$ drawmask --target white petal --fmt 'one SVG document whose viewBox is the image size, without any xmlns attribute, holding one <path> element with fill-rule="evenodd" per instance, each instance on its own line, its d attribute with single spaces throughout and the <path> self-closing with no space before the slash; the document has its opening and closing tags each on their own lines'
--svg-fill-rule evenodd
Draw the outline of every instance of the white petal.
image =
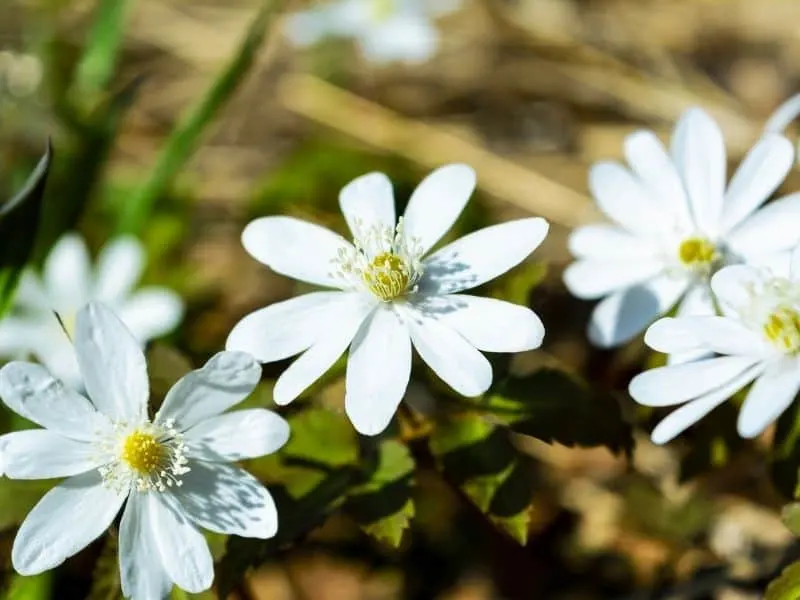
<svg viewBox="0 0 800 600">
<path fill-rule="evenodd" d="M 118 310 L 119 316 L 138 341 L 143 344 L 152 339 L 160 337 L 170 332 L 179 324 L 183 317 L 184 309 L 183 301 L 177 293 L 165 288 L 150 287 L 139 290 L 121 304 Z"/>
<path fill-rule="evenodd" d="M 180 379 L 169 391 L 154 421 L 160 423 L 172 419 L 176 422 L 178 429 L 185 430 L 206 419 L 220 414 L 232 406 L 241 402 L 251 394 L 261 378 L 262 369 L 252 356 L 243 352 L 224 351 L 216 354 L 202 368 L 190 372 Z"/>
<path fill-rule="evenodd" d="M 425 298 L 413 303 L 414 309 L 430 317 L 438 320 L 447 327 L 456 331 L 477 349 L 490 352 L 519 352 L 538 348 L 543 340 L 545 329 L 540 319 L 533 311 L 526 307 L 495 299 L 460 294 Z"/>
<path fill-rule="evenodd" d="M 620 164 L 611 162 L 601 162 L 592 166 L 589 173 L 589 188 L 601 211 L 613 221 L 630 232 L 650 233 L 660 231 L 665 228 L 663 213 L 652 196 L 631 173 Z"/>
<path fill-rule="evenodd" d="M 35 318 L 9 316 L 0 321 L 0 354 L 7 357 L 21 357 L 36 348 L 40 348 L 43 340 L 41 323 Z"/>
<path fill-rule="evenodd" d="M 14 299 L 14 306 L 29 310 L 36 313 L 41 312 L 49 312 L 54 310 L 51 300 L 39 276 L 30 269 L 26 269 L 23 273 L 16 291 Z"/>
<path fill-rule="evenodd" d="M 793 249 L 800 241 L 800 193 L 795 193 L 784 197 L 768 204 L 741 223 L 728 235 L 727 240 L 732 251 L 747 258 L 755 256 Z"/>
<path fill-rule="evenodd" d="M 613 293 L 597 305 L 592 314 L 588 330 L 588 337 L 594 345 L 605 348 L 616 346 L 628 341 L 644 330 L 656 318 L 669 310 L 676 303 L 687 287 L 688 281 L 662 275 L 646 283 Z"/>
<path fill-rule="evenodd" d="M 769 135 L 760 140 L 747 154 L 730 182 L 724 200 L 722 228 L 726 231 L 732 229 L 746 218 L 768 198 L 781 184 L 794 163 L 794 149 L 791 142 L 783 136 Z"/>
<path fill-rule="evenodd" d="M 71 476 L 89 471 L 103 464 L 103 458 L 99 458 L 95 447 L 89 443 L 72 440 L 55 433 L 41 429 L 34 429 L 9 433 L 3 437 L 4 442 L 3 457 L 5 474 L 12 479 L 47 479 Z"/>
<path fill-rule="evenodd" d="M 115 303 L 121 300 L 131 292 L 142 275 L 146 258 L 145 251 L 141 243 L 134 236 L 124 236 L 115 239 L 106 245 L 98 255 L 95 279 L 93 289 L 93 298 L 104 302 Z"/>
<path fill-rule="evenodd" d="M 767 426 L 778 418 L 793 402 L 800 386 L 800 365 L 795 358 L 785 357 L 768 367 L 756 381 L 748 393 L 740 412 L 737 423 L 737 429 L 740 435 L 745 438 L 752 438 L 758 436 Z"/>
<path fill-rule="evenodd" d="M 682 353 L 695 351 L 703 349 L 703 341 L 687 320 L 673 317 L 666 317 L 660 319 L 651 325 L 645 333 L 644 340 L 649 347 L 659 352 L 666 353 Z"/>
<path fill-rule="evenodd" d="M 789 277 L 794 281 L 800 280 L 800 244 L 791 252 L 790 258 Z"/>
<path fill-rule="evenodd" d="M 672 216 L 678 225 L 690 226 L 692 222 L 688 200 L 678 172 L 663 144 L 652 131 L 641 130 L 626 136 L 624 143 L 625 157 L 631 169 L 638 177 L 646 189 L 657 199 L 656 206 L 662 214 Z"/>
<path fill-rule="evenodd" d="M 361 302 L 361 295 L 353 292 L 315 292 L 270 305 L 246 316 L 234 326 L 226 342 L 226 349 L 250 353 L 263 363 L 285 359 L 304 351 L 326 336 L 333 318 L 353 305 Z"/>
<path fill-rule="evenodd" d="M 748 305 L 752 299 L 752 293 L 763 285 L 765 275 L 761 271 L 746 265 L 733 265 L 724 268 L 717 272 L 711 279 L 711 286 L 718 303 L 725 314 L 735 316 L 742 307 Z"/>
<path fill-rule="evenodd" d="M 342 189 L 339 196 L 340 207 L 354 238 L 360 238 L 359 233 L 365 233 L 374 228 L 381 230 L 394 230 L 396 221 L 392 183 L 386 175 L 382 173 L 374 172 L 355 179 Z"/>
<path fill-rule="evenodd" d="M 633 286 L 648 281 L 664 269 L 663 263 L 654 259 L 643 258 L 639 260 L 634 255 L 627 260 L 618 260 L 614 261 L 585 259 L 577 261 L 568 266 L 563 275 L 565 285 L 574 296 L 583 299 L 597 299 L 615 291 Z"/>
<path fill-rule="evenodd" d="M 764 128 L 766 132 L 782 133 L 789 125 L 800 113 L 800 94 L 791 97 L 778 107 L 768 120 Z"/>
<path fill-rule="evenodd" d="M 149 387 L 145 358 L 140 346 L 131 333 L 114 313 L 103 304 L 92 302 L 78 313 L 75 331 L 75 348 L 79 365 L 89 397 L 100 412 L 113 419 L 132 421 L 146 416 Z"/>
<path fill-rule="evenodd" d="M 185 438 L 188 454 L 194 458 L 207 461 L 235 461 L 263 456 L 275 452 L 289 440 L 289 425 L 284 419 L 275 413 L 264 409 L 250 409 L 231 412 L 204 420 L 186 431 Z"/>
<path fill-rule="evenodd" d="M 466 205 L 476 186 L 476 174 L 472 168 L 464 164 L 451 164 L 439 168 L 432 172 L 417 186 L 410 199 L 404 214 L 404 223 L 406 238 L 416 239 L 425 253 L 437 243 L 452 226 Z"/>
<path fill-rule="evenodd" d="M 768 347 L 761 334 L 747 327 L 737 319 L 721 316 L 684 317 L 688 327 L 694 328 L 698 337 L 702 340 L 702 345 L 710 352 L 727 355 L 751 357 L 765 356 L 772 353 L 772 349 Z"/>
<path fill-rule="evenodd" d="M 73 313 L 89 300 L 89 296 L 91 292 L 91 263 L 87 247 L 82 238 L 76 234 L 67 234 L 61 238 L 51 250 L 45 262 L 43 269 L 43 282 L 49 298 L 55 304 L 52 308 L 60 312 Z"/>
<path fill-rule="evenodd" d="M 365 57 L 372 62 L 387 62 L 395 60 L 413 64 L 422 63 L 435 54 L 438 44 L 438 31 L 432 23 L 426 19 L 413 15 L 397 15 L 377 26 L 373 26 L 359 40 Z"/>
<path fill-rule="evenodd" d="M 411 344 L 406 327 L 390 306 L 381 306 L 363 323 L 352 344 L 347 364 L 346 379 L 345 410 L 357 431 L 365 435 L 376 435 L 384 430 L 388 425 L 406 391 L 411 371 Z"/>
<path fill-rule="evenodd" d="M 422 292 L 440 295 L 452 293 L 476 287 L 501 275 L 520 263 L 537 248 L 547 234 L 549 224 L 542 218 L 528 218 L 508 222 L 482 229 L 463 237 L 439 250 L 423 262 L 425 270 L 419 286 Z"/>
<path fill-rule="evenodd" d="M 713 236 L 719 232 L 725 186 L 726 170 L 726 153 L 722 133 L 715 121 L 702 110 L 698 108 L 692 108 L 685 111 L 675 129 L 672 141 L 672 153 L 677 167 L 682 176 L 689 199 L 694 219 L 701 232 Z"/>
<path fill-rule="evenodd" d="M 173 488 L 169 491 L 176 497 L 182 509 L 190 519 L 203 528 L 219 533 L 264 539 L 272 537 L 278 532 L 278 516 L 275 504 L 269 492 L 260 482 L 243 470 L 232 465 L 217 463 L 194 462 L 189 473 L 183 477 L 183 485 L 179 488 Z"/>
<path fill-rule="evenodd" d="M 34 575 L 58 566 L 67 558 L 74 555 L 100 536 L 111 524 L 125 499 L 125 495 L 120 495 L 103 485 L 101 477 L 96 470 L 70 478 L 46 494 L 32 510 L 23 523 L 15 539 L 12 551 L 12 562 L 16 571 L 24 575 Z"/>
<path fill-rule="evenodd" d="M 710 392 L 734 379 L 758 362 L 758 358 L 735 356 L 724 356 L 695 362 L 652 369 L 638 375 L 632 379 L 629 385 L 629 393 L 637 402 L 646 406 L 667 406 L 682 403 Z"/>
<path fill-rule="evenodd" d="M 55 379 L 41 366 L 30 363 L 13 362 L 8 364 L 0 370 L 0 396 L 8 407 L 18 414 L 56 433 L 77 440 L 90 441 L 96 437 L 97 432 L 105 428 L 108 422 L 85 397 L 71 390 Z"/>
<path fill-rule="evenodd" d="M 568 242 L 570 252 L 577 258 L 605 259 L 616 260 L 629 260 L 633 257 L 643 258 L 655 256 L 655 246 L 645 238 L 640 238 L 613 224 L 594 224 L 577 228 L 571 233 Z"/>
<path fill-rule="evenodd" d="M 284 406 L 296 398 L 331 367 L 347 349 L 364 321 L 369 315 L 374 306 L 372 302 L 354 302 L 347 303 L 337 312 L 332 314 L 326 325 L 325 333 L 281 374 L 274 386 L 273 397 L 277 404 Z"/>
<path fill-rule="evenodd" d="M 696 283 L 688 290 L 679 304 L 677 309 L 676 316 L 680 317 L 693 316 L 711 316 L 716 315 L 716 310 L 709 286 L 705 282 L 701 283 Z M 702 348 L 682 352 L 672 353 L 667 357 L 667 364 L 671 365 L 684 363 L 707 357 L 709 353 L 708 349 Z"/>
<path fill-rule="evenodd" d="M 340 287 L 341 280 L 333 275 L 331 261 L 337 257 L 339 250 L 351 246 L 344 238 L 326 228 L 294 218 L 278 216 L 256 219 L 247 225 L 242 235 L 242 243 L 249 254 L 276 272 L 289 277 L 310 283 L 328 287 Z"/>
<path fill-rule="evenodd" d="M 169 577 L 181 588 L 191 593 L 198 593 L 210 588 L 214 578 L 213 559 L 204 537 L 188 519 L 176 501 L 169 494 L 147 494 L 155 539 L 164 568 Z"/>
<path fill-rule="evenodd" d="M 149 511 L 150 505 L 147 494 L 134 493 L 129 497 L 120 523 L 119 540 L 119 558 L 122 593 L 126 598 L 159 599 L 167 597 L 173 584 L 163 567 L 152 527 L 152 517 Z"/>
<path fill-rule="evenodd" d="M 665 444 L 694 424 L 758 376 L 763 366 L 759 364 L 745 371 L 725 385 L 678 408 L 660 422 L 653 431 L 651 435 L 652 441 L 656 444 Z"/>
<path fill-rule="evenodd" d="M 413 345 L 417 352 L 426 364 L 446 383 L 457 392 L 468 397 L 478 396 L 488 389 L 492 381 L 492 367 L 486 358 L 474 347 L 454 330 L 434 319 L 424 316 L 420 311 L 406 310 L 406 320 Z"/>
</svg>

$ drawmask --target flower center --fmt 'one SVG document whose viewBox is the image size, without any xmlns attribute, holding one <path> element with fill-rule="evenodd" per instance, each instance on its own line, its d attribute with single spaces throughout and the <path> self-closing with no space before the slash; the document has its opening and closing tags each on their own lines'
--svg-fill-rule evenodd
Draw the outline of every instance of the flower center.
<svg viewBox="0 0 800 600">
<path fill-rule="evenodd" d="M 719 257 L 716 247 L 709 241 L 703 238 L 693 237 L 685 240 L 681 243 L 678 250 L 679 258 L 684 265 L 692 269 L 701 268 L 705 269 L 710 267 Z"/>
<path fill-rule="evenodd" d="M 387 20 L 394 12 L 394 0 L 371 0 L 369 8 L 370 16 L 373 22 L 380 23 Z"/>
<path fill-rule="evenodd" d="M 787 307 L 780 307 L 767 318 L 766 322 L 763 326 L 764 333 L 769 340 L 781 350 L 785 353 L 794 354 L 800 352 L 800 314 L 797 310 Z"/>
<path fill-rule="evenodd" d="M 354 247 L 340 250 L 338 256 L 332 261 L 335 266 L 334 276 L 338 277 L 355 289 L 364 289 L 383 302 L 390 302 L 414 290 L 423 272 L 421 258 L 423 253 L 416 239 L 408 240 L 405 236 L 402 217 L 395 228 L 375 226 L 366 229 L 358 220 L 354 225 Z"/>
<path fill-rule="evenodd" d="M 410 277 L 410 270 L 401 257 L 385 251 L 374 258 L 363 272 L 362 277 L 369 290 L 384 302 L 390 302 L 404 293 L 408 285 Z"/>
<path fill-rule="evenodd" d="M 124 423 L 115 424 L 111 434 L 98 443 L 98 450 L 108 462 L 98 469 L 106 486 L 121 492 L 133 489 L 140 491 L 163 491 L 169 487 L 180 487 L 182 483 L 181 476 L 189 472 L 188 461 L 182 434 L 175 429 L 174 422 L 170 420 L 162 425 L 158 425 L 146 422 L 133 428 Z"/>
<path fill-rule="evenodd" d="M 162 463 L 165 455 L 164 449 L 152 434 L 136 430 L 127 436 L 123 444 L 121 455 L 121 460 L 125 462 L 134 470 L 142 474 L 147 475 L 152 473 L 158 469 Z"/>
</svg>

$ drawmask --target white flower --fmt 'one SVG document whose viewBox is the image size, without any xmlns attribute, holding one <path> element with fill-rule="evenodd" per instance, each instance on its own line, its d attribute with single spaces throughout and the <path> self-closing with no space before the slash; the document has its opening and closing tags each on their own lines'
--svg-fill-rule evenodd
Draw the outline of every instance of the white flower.
<svg viewBox="0 0 800 600">
<path fill-rule="evenodd" d="M 303 353 L 277 380 L 273 396 L 279 405 L 292 401 L 325 372 L 350 347 L 347 366 L 345 409 L 358 432 L 373 436 L 386 428 L 405 392 L 411 371 L 412 345 L 436 374 L 460 394 L 473 397 L 486 391 L 492 380 L 491 365 L 479 351 L 514 352 L 539 347 L 545 331 L 539 318 L 528 308 L 488 298 L 457 294 L 498 277 L 525 259 L 543 240 L 549 227 L 542 218 L 527 218 L 481 229 L 425 257 L 462 212 L 475 186 L 475 173 L 467 165 L 449 165 L 432 172 L 414 191 L 403 217 L 396 223 L 392 184 L 384 174 L 374 172 L 352 181 L 340 193 L 340 206 L 355 240 L 355 245 L 323 227 L 288 217 L 265 217 L 249 223 L 242 236 L 245 249 L 255 258 L 277 272 L 310 283 L 336 289 L 312 293 L 258 310 L 239 322 L 228 337 L 227 348 L 249 352 L 262 362 L 272 362 Z"/>
<path fill-rule="evenodd" d="M 711 315 L 715 312 L 708 288 L 708 278 L 721 266 L 734 263 L 769 264 L 788 259 L 788 253 L 800 240 L 800 194 L 791 195 L 756 210 L 778 187 L 793 164 L 793 145 L 784 137 L 774 134 L 763 137 L 748 153 L 726 189 L 726 154 L 721 130 L 704 111 L 694 108 L 685 112 L 674 130 L 669 154 L 653 132 L 640 131 L 626 137 L 624 150 L 630 169 L 610 161 L 593 166 L 588 183 L 599 207 L 614 223 L 591 225 L 577 229 L 569 239 L 570 250 L 579 259 L 564 272 L 565 283 L 573 294 L 584 299 L 603 299 L 594 310 L 589 327 L 589 339 L 598 346 L 609 347 L 628 341 L 659 316 L 678 304 L 677 315 Z M 694 355 L 686 355 L 671 358 L 684 361 Z"/>
<path fill-rule="evenodd" d="M 74 387 L 79 386 L 81 380 L 77 362 L 68 334 L 72 336 L 77 312 L 91 300 L 101 301 L 112 307 L 141 344 L 171 331 L 182 320 L 183 302 L 177 294 L 167 288 L 147 287 L 134 292 L 134 287 L 142 274 L 146 257 L 142 245 L 133 237 L 116 238 L 103 248 L 98 257 L 97 266 L 93 268 L 85 242 L 77 234 L 67 234 L 53 247 L 45 263 L 41 277 L 30 270 L 25 273 L 18 289 L 12 313 L 0 323 L 0 355 L 17 358 L 32 354 L 58 378 Z"/>
<path fill-rule="evenodd" d="M 89 399 L 64 386 L 38 365 L 14 361 L 0 370 L 0 396 L 11 409 L 45 428 L 5 434 L 3 457 L 6 476 L 18 479 L 68 478 L 44 496 L 23 522 L 12 547 L 12 563 L 19 574 L 30 575 L 54 568 L 99 537 L 123 510 L 119 531 L 119 554 L 122 590 L 127 597 L 147 600 L 166 597 L 173 583 L 192 593 L 209 588 L 213 579 L 213 560 L 199 526 L 220 533 L 269 539 L 277 532 L 277 514 L 271 495 L 257 480 L 230 462 L 272 453 L 288 441 L 288 424 L 277 415 L 261 408 L 222 413 L 248 396 L 260 379 L 261 367 L 245 353 L 221 352 L 200 369 L 189 373 L 172 388 L 152 421 L 148 417 L 149 386 L 144 355 L 135 339 L 109 308 L 94 302 L 78 313 L 75 331 L 75 347 Z"/>
<path fill-rule="evenodd" d="M 410 63 L 423 62 L 435 54 L 438 46 L 438 33 L 433 21 L 435 17 L 449 13 L 457 9 L 461 0 L 332 0 L 317 7 L 291 15 L 287 22 L 287 34 L 294 43 L 301 46 L 312 45 L 327 36 L 353 38 L 357 40 L 365 57 L 374 62 L 404 61 Z"/>
<path fill-rule="evenodd" d="M 747 438 L 756 437 L 791 404 L 800 388 L 800 250 L 792 254 L 789 278 L 777 276 L 769 270 L 740 265 L 726 267 L 712 277 L 711 286 L 722 310 L 723 316 L 704 316 L 664 318 L 649 326 L 644 341 L 653 349 L 663 352 L 699 352 L 716 356 L 684 364 L 657 368 L 638 375 L 630 382 L 629 392 L 637 402 L 650 406 L 683 405 L 661 421 L 652 434 L 654 443 L 665 443 L 681 433 L 735 393 L 754 381 L 740 412 L 737 427 L 740 435 Z"/>
</svg>

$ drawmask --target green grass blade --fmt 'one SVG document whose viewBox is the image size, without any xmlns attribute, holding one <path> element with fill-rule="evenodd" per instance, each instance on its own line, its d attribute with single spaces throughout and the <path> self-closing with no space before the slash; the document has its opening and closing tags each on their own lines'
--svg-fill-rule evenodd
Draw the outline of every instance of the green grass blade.
<svg viewBox="0 0 800 600">
<path fill-rule="evenodd" d="M 138 233 L 146 222 L 156 200 L 163 195 L 177 174 L 190 158 L 200 143 L 202 134 L 231 97 L 250 70 L 257 52 L 263 43 L 272 20 L 280 11 L 285 0 L 275 0 L 264 4 L 250 27 L 244 40 L 233 59 L 217 78 L 208 91 L 187 113 L 169 136 L 148 179 L 131 197 L 121 211 L 118 226 L 119 233 Z"/>
<path fill-rule="evenodd" d="M 71 91 L 73 101 L 83 104 L 90 103 L 103 93 L 111 80 L 116 66 L 119 50 L 124 37 L 128 0 L 104 0 L 98 2 L 95 18 L 82 56 L 77 67 Z"/>
</svg>

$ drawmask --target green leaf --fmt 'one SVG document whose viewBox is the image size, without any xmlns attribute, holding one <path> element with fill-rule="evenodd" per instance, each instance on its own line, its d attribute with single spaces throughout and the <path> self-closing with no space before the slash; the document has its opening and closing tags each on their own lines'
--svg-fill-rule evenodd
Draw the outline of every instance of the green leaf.
<svg viewBox="0 0 800 600">
<path fill-rule="evenodd" d="M 528 510 L 532 495 L 532 462 L 530 458 L 520 453 L 510 441 L 508 431 L 491 424 L 478 415 L 461 415 L 439 424 L 429 440 L 431 450 L 446 478 L 461 489 L 470 500 L 496 524 L 522 544 L 526 543 L 529 518 Z"/>
<path fill-rule="evenodd" d="M 239 86 L 249 72 L 259 49 L 264 41 L 272 20 L 279 12 L 286 0 L 275 0 L 263 4 L 247 33 L 243 42 L 232 60 L 220 74 L 207 92 L 189 110 L 169 136 L 149 176 L 140 189 L 132 195 L 121 212 L 118 227 L 120 233 L 138 233 L 147 222 L 155 202 L 163 195 L 175 177 L 188 161 L 200 143 L 202 135 Z"/>
<path fill-rule="evenodd" d="M 233 536 L 229 539 L 226 553 L 220 562 L 217 572 L 220 597 L 227 597 L 249 567 L 265 563 L 284 545 L 295 540 L 318 526 L 333 509 L 340 505 L 351 488 L 362 480 L 358 439 L 350 423 L 343 415 L 322 409 L 313 408 L 287 417 L 292 431 L 288 444 L 279 453 L 248 462 L 249 471 L 266 482 L 275 499 L 280 520 L 280 527 L 277 536 L 269 540 L 244 539 Z"/>
<path fill-rule="evenodd" d="M 474 401 L 477 406 L 492 413 L 516 432 L 532 436 L 549 443 L 557 442 L 569 446 L 605 446 L 617 453 L 623 451 L 629 454 L 633 449 L 632 426 L 624 420 L 619 403 L 613 395 L 592 389 L 574 377 L 562 371 L 550 368 L 545 368 L 523 377 L 510 377 L 502 381 L 482 399 Z"/>
<path fill-rule="evenodd" d="M 51 598 L 52 586 L 52 572 L 46 572 L 38 575 L 32 576 L 13 575 L 8 591 L 4 595 L 4 600 L 47 600 Z"/>
<path fill-rule="evenodd" d="M 412 495 L 413 475 L 415 463 L 407 447 L 398 441 L 386 440 L 378 445 L 376 465 L 373 472 L 368 475 L 367 481 L 352 490 L 346 504 L 345 508 L 366 533 L 393 547 L 399 546 L 405 531 L 408 527 L 415 511 Z"/>
<path fill-rule="evenodd" d="M 795 502 L 784 506 L 781 514 L 783 523 L 796 537 L 800 537 L 800 503 Z"/>
<path fill-rule="evenodd" d="M 800 561 L 796 561 L 784 569 L 780 576 L 769 584 L 766 591 L 765 600 L 797 600 L 800 596 Z"/>
<path fill-rule="evenodd" d="M 45 189 L 51 164 L 52 150 L 48 142 L 47 151 L 23 187 L 11 200 L 0 206 L 0 317 L 9 309 L 19 278 L 33 251 L 39 226 Z"/>
</svg>

